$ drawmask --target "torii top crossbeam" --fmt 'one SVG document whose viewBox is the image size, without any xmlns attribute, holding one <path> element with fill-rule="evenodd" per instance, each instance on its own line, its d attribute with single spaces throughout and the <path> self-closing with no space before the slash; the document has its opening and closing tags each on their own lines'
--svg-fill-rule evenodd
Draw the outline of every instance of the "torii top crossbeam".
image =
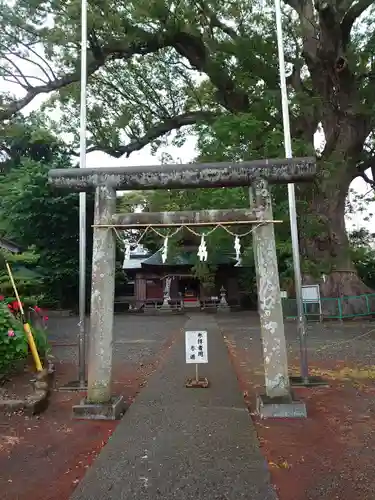
<svg viewBox="0 0 375 500">
<path fill-rule="evenodd" d="M 120 167 L 114 168 L 54 169 L 49 172 L 49 183 L 58 188 L 65 188 L 71 191 L 90 191 L 101 185 L 105 185 L 116 190 L 147 190 L 177 188 L 204 188 L 249 186 L 258 179 L 262 178 L 273 184 L 312 181 L 316 174 L 316 160 L 312 157 L 305 158 L 281 159 L 270 159 L 232 163 L 183 164 L 148 166 Z"/>
</svg>

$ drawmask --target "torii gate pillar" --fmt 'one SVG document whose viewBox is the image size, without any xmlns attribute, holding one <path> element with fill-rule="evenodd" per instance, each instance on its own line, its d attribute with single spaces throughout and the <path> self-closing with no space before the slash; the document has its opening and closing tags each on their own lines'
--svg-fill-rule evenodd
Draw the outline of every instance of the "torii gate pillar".
<svg viewBox="0 0 375 500">
<path fill-rule="evenodd" d="M 306 417 L 306 407 L 304 403 L 294 398 L 291 391 L 288 370 L 287 350 L 285 336 L 283 312 L 281 298 L 277 257 L 274 229 L 274 224 L 265 224 L 255 228 L 253 232 L 253 246 L 257 281 L 258 299 L 258 308 L 260 320 L 265 380 L 265 395 L 257 395 L 257 412 L 264 418 L 281 418 Z M 251 202 L 259 220 L 273 220 L 272 202 L 269 184 L 265 179 L 258 179 L 250 188 L 249 193 Z"/>
<path fill-rule="evenodd" d="M 91 299 L 90 330 L 88 366 L 88 383 L 87 398 L 73 408 L 73 415 L 77 418 L 112 420 L 118 419 L 124 409 L 123 396 L 112 397 L 112 366 L 113 344 L 114 301 L 115 279 L 115 264 L 116 244 L 114 230 L 109 226 L 112 222 L 112 218 L 115 212 L 116 200 L 116 190 L 106 185 L 99 185 L 95 191 L 93 246 Z"/>
</svg>

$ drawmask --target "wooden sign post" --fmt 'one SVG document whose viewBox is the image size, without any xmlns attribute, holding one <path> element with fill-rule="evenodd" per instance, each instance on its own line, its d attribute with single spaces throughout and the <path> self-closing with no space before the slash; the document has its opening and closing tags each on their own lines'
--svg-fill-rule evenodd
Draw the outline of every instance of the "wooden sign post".
<svg viewBox="0 0 375 500">
<path fill-rule="evenodd" d="M 207 336 L 207 331 L 185 331 L 185 356 L 187 364 L 195 364 L 195 378 L 187 379 L 186 387 L 193 388 L 207 388 L 209 384 L 207 377 L 199 377 L 199 364 L 204 363 L 208 363 Z"/>
</svg>

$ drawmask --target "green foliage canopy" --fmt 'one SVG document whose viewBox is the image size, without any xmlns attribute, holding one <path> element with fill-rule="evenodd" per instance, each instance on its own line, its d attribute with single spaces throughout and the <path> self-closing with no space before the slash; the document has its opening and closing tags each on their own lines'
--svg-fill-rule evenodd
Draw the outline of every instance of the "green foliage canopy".
<svg viewBox="0 0 375 500">
<path fill-rule="evenodd" d="M 47 182 L 48 171 L 52 168 L 63 168 L 71 166 L 71 161 L 68 155 L 52 136 L 32 122 L 20 127 L 18 122 L 13 130 L 15 134 L 8 139 L 9 151 L 12 152 L 12 145 L 17 144 L 14 157 L 9 155 L 4 163 L 6 167 L 5 173 L 0 178 L 0 225 L 2 234 L 16 242 L 25 249 L 33 248 L 33 258 L 27 262 L 27 254 L 23 253 L 20 257 L 12 257 L 11 261 L 20 260 L 27 266 L 39 275 L 28 284 L 28 293 L 36 294 L 36 290 L 44 295 L 44 300 L 47 304 L 72 305 L 76 303 L 78 295 L 78 227 L 79 221 L 78 212 L 79 202 L 77 193 L 68 193 L 54 192 Z M 88 223 L 87 232 L 87 262 L 91 263 L 92 241 L 92 227 Z M 88 221 L 93 220 L 93 196 L 87 195 Z M 90 283 L 91 265 L 87 265 L 87 283 Z M 21 135 L 16 136 L 15 130 Z M 40 137 L 44 138 L 40 144 Z"/>
<path fill-rule="evenodd" d="M 180 145 L 189 126 L 197 126 L 201 152 L 209 156 L 224 133 L 233 141 L 234 148 L 221 148 L 221 159 L 230 158 L 238 159 L 282 154 L 281 112 L 273 1 L 169 0 L 116 2 L 95 0 L 89 4 L 88 87 L 89 151 L 102 150 L 115 156 L 128 155 L 150 144 L 157 149 L 173 130 L 175 144 Z M 349 293 L 354 286 L 358 291 L 362 286 L 353 272 L 343 281 L 339 274 L 353 269 L 344 222 L 345 203 L 350 184 L 358 175 L 373 184 L 367 169 L 375 170 L 373 143 L 374 133 L 374 85 L 375 13 L 373 0 L 353 0 L 348 2 L 288 0 L 283 7 L 285 46 L 294 155 L 316 153 L 319 163 L 319 175 L 315 185 L 298 187 L 302 257 L 333 277 L 324 284 L 324 294 Z M 2 46 L 2 77 L 21 89 L 22 97 L 4 93 L 0 107 L 0 119 L 7 128 L 7 121 L 39 95 L 50 93 L 51 99 L 44 107 L 46 121 L 59 132 L 68 132 L 69 144 L 74 148 L 78 141 L 79 98 L 80 2 L 16 0 L 12 8 L 3 0 L 1 4 Z M 315 150 L 313 137 L 318 128 L 324 136 L 324 142 Z M 27 72 L 24 63 L 31 64 L 36 72 Z M 50 110 L 59 109 L 58 118 L 49 115 Z"/>
</svg>

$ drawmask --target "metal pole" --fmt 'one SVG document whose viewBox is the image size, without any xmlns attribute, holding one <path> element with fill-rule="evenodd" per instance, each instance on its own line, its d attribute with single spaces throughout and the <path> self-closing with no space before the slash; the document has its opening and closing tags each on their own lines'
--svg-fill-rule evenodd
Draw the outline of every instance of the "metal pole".
<svg viewBox="0 0 375 500">
<path fill-rule="evenodd" d="M 306 336 L 306 325 L 303 305 L 302 288 L 302 283 L 297 220 L 295 192 L 295 188 L 293 183 L 288 183 L 288 195 L 291 233 L 296 297 L 297 309 L 297 320 L 300 342 L 301 364 L 301 376 L 307 384 L 308 380 L 308 366 Z M 292 149 L 289 112 L 285 68 L 282 22 L 281 0 L 275 0 L 276 26 L 278 50 L 281 97 L 284 135 L 284 145 L 286 158 L 292 158 Z"/>
<path fill-rule="evenodd" d="M 79 387 L 86 387 L 86 354 L 85 349 L 86 331 L 85 327 L 86 319 L 86 225 L 86 192 L 81 192 L 79 198 L 79 343 Z M 86 168 L 86 130 L 87 126 L 86 109 L 87 99 L 86 95 L 87 81 L 87 0 L 81 0 L 81 81 L 80 104 L 80 168 Z"/>
</svg>

